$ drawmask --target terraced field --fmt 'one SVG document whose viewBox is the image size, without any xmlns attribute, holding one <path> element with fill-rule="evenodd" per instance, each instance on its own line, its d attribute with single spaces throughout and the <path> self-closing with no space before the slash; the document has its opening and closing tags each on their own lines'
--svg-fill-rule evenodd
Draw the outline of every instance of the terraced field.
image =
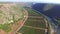
<svg viewBox="0 0 60 34">
<path fill-rule="evenodd" d="M 45 34 L 47 30 L 46 31 L 47 25 L 46 21 L 47 21 L 43 16 L 30 8 L 25 8 L 28 12 L 28 18 L 24 25 L 23 26 L 18 32 L 22 33 L 23 34 Z"/>
</svg>

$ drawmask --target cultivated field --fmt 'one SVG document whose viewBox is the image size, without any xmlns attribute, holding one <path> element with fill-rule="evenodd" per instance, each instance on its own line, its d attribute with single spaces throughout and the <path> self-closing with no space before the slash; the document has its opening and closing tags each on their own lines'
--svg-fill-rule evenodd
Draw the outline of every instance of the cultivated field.
<svg viewBox="0 0 60 34">
<path fill-rule="evenodd" d="M 47 30 L 46 31 L 47 25 L 48 24 L 44 21 L 47 21 L 43 16 L 30 8 L 25 8 L 28 12 L 28 18 L 24 25 L 23 26 L 18 32 L 19 32 L 23 34 L 45 34 Z"/>
</svg>

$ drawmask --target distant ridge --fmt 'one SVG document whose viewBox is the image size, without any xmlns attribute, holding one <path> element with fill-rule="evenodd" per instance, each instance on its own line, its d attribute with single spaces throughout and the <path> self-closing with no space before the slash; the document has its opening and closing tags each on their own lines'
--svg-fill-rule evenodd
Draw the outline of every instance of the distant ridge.
<svg viewBox="0 0 60 34">
<path fill-rule="evenodd" d="M 52 4 L 55 5 L 50 9 L 46 11 L 43 11 L 44 7 L 48 4 L 42 3 L 37 3 L 33 5 L 32 4 L 32 8 L 36 10 L 45 15 L 52 18 L 56 18 L 59 19 L 60 17 L 60 5 L 56 4 Z"/>
</svg>

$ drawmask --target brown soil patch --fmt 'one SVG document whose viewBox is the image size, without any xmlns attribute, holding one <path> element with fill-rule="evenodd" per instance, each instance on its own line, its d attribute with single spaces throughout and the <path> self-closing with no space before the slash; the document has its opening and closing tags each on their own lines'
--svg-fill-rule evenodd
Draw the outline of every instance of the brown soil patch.
<svg viewBox="0 0 60 34">
<path fill-rule="evenodd" d="M 0 34 L 5 34 L 6 32 L 5 31 L 1 29 L 0 32 Z"/>
</svg>

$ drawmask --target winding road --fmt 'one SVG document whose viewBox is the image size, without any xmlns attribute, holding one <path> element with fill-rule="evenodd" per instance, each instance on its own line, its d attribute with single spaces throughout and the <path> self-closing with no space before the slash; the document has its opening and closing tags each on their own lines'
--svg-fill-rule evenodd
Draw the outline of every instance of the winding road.
<svg viewBox="0 0 60 34">
<path fill-rule="evenodd" d="M 24 9 L 26 15 L 25 15 L 23 20 L 24 20 L 21 26 L 19 27 L 17 28 L 19 29 L 15 29 L 17 30 L 13 33 L 15 34 L 21 29 L 25 22 L 28 18 L 28 12 Z"/>
</svg>

